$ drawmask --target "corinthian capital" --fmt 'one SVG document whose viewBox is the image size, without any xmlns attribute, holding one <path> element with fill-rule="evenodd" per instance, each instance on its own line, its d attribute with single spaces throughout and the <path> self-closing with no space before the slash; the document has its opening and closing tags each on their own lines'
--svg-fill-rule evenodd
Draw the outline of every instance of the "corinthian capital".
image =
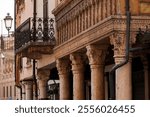
<svg viewBox="0 0 150 117">
<path fill-rule="evenodd" d="M 106 54 L 107 45 L 89 45 L 85 48 L 87 49 L 87 53 L 86 53 L 88 57 L 90 64 L 91 65 L 100 65 L 104 64 L 104 62 Z"/>
<path fill-rule="evenodd" d="M 70 61 L 68 59 L 64 58 L 62 59 L 60 59 L 56 60 L 56 66 L 59 73 L 60 74 L 64 74 L 69 72 L 70 70 L 70 63 L 69 65 Z"/>
<path fill-rule="evenodd" d="M 124 56 L 125 54 L 125 43 L 126 45 L 125 41 L 126 37 L 125 33 L 119 34 L 121 33 L 114 33 L 114 34 L 110 36 L 110 42 L 113 46 L 114 44 L 114 57 L 119 56 Z"/>
<path fill-rule="evenodd" d="M 84 57 L 83 54 L 79 53 L 73 53 L 70 55 L 70 59 L 72 62 L 72 70 L 76 70 L 74 71 L 79 70 L 83 70 L 84 61 Z"/>
</svg>

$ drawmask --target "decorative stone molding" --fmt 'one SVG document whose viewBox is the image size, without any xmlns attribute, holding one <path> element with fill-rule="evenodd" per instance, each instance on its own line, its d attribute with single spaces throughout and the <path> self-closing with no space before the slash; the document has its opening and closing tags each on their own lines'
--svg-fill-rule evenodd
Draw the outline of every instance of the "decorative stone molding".
<svg viewBox="0 0 150 117">
<path fill-rule="evenodd" d="M 88 57 L 90 64 L 91 65 L 103 65 L 104 63 L 105 58 L 106 54 L 106 51 L 108 46 L 106 45 L 89 45 L 85 48 L 87 49 L 87 53 L 86 53 Z"/>
<path fill-rule="evenodd" d="M 126 37 L 125 33 L 114 33 L 114 34 L 110 36 L 110 42 L 113 46 L 114 44 L 114 56 L 115 58 L 119 56 L 120 56 L 124 57 L 125 55 L 125 39 L 126 39 L 125 35 Z"/>
<path fill-rule="evenodd" d="M 65 74 L 69 72 L 70 70 L 70 61 L 68 59 L 64 58 L 60 59 L 57 59 L 56 62 L 56 66 L 59 73 L 59 75 Z"/>
<path fill-rule="evenodd" d="M 98 4 L 99 1 L 97 0 L 73 0 L 73 1 L 68 4 L 67 3 L 69 2 L 66 2 L 67 6 L 65 6 L 65 9 L 61 10 L 56 16 L 56 14 L 60 9 L 61 8 L 57 8 L 52 12 L 55 14 L 56 18 L 56 23 L 59 19 L 58 26 L 57 24 L 58 28 L 62 25 L 66 23 L 67 21 L 71 21 L 72 20 L 77 16 L 78 16 L 86 9 L 91 6 L 95 4 Z M 62 19 L 67 19 L 65 20 Z M 69 10 L 69 14 L 68 12 Z"/>
<path fill-rule="evenodd" d="M 84 70 L 84 57 L 82 53 L 73 53 L 71 54 L 70 55 L 70 59 L 72 62 L 72 69 L 75 73 L 75 71 L 79 71 L 82 70 L 80 71 Z"/>
<path fill-rule="evenodd" d="M 99 41 L 103 38 L 108 37 L 113 34 L 112 33 L 120 31 L 121 32 L 125 32 L 126 22 L 126 17 L 123 16 L 122 19 L 118 19 L 118 17 L 117 16 L 113 16 L 106 19 L 105 20 L 105 21 L 97 23 L 97 24 L 88 30 L 84 31 L 83 33 L 79 34 L 78 35 L 73 37 L 74 38 L 69 37 L 69 39 L 64 40 L 63 43 L 54 48 L 55 53 L 56 57 L 57 58 L 61 58 L 73 52 L 78 50 L 80 48 L 86 47 L 84 46 L 90 44 L 97 42 L 95 41 Z M 140 27 L 143 31 L 143 28 L 144 30 L 146 25 L 150 24 L 150 17 L 142 16 L 144 17 L 138 16 L 132 16 L 131 27 L 131 38 L 132 44 L 135 40 L 135 36 Z M 121 22 L 121 27 L 123 28 L 118 28 L 120 24 L 119 22 Z M 62 33 L 61 36 L 59 37 L 62 37 Z"/>
</svg>

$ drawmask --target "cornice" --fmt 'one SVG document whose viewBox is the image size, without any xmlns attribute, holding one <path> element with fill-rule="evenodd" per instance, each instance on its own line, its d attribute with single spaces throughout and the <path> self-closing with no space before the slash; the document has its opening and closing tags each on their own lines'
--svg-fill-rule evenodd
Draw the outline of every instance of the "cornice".
<svg viewBox="0 0 150 117">
<path fill-rule="evenodd" d="M 76 51 L 90 44 L 92 44 L 103 39 L 108 37 L 114 33 L 119 32 L 121 33 L 126 31 L 126 16 L 122 16 L 122 19 L 118 19 L 118 16 L 111 16 L 93 26 L 86 30 L 80 33 L 72 38 L 69 39 L 63 43 L 58 46 L 57 45 L 54 49 L 54 53 L 56 58 L 60 58 L 70 54 L 71 53 Z M 139 16 L 132 16 L 131 21 L 131 33 L 134 33 L 135 35 L 139 28 L 145 29 L 145 26 L 149 24 L 150 24 L 150 17 L 146 16 L 147 17 Z M 121 30 L 120 28 L 119 24 L 120 26 L 121 24 Z"/>
</svg>

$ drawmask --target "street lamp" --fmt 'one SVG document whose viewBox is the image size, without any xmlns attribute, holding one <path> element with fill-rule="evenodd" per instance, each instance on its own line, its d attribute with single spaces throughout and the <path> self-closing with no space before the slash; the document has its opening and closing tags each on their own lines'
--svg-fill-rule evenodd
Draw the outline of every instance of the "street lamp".
<svg viewBox="0 0 150 117">
<path fill-rule="evenodd" d="M 5 26 L 8 31 L 8 37 L 9 35 L 9 30 L 10 30 L 12 26 L 12 22 L 13 18 L 11 17 L 9 13 L 6 14 L 8 15 L 4 18 Z"/>
</svg>

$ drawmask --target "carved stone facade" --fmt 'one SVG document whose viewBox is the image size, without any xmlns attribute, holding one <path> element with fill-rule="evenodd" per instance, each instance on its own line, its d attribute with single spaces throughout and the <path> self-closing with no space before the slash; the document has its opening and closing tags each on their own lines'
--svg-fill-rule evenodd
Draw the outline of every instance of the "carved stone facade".
<svg viewBox="0 0 150 117">
<path fill-rule="evenodd" d="M 37 70 L 50 70 L 49 80 L 54 81 L 59 79 L 59 92 L 52 90 L 54 91 L 49 93 L 53 95 L 57 92 L 59 95 L 59 99 L 74 99 L 78 100 L 81 99 L 85 99 L 102 100 L 111 98 L 110 92 L 115 92 L 115 99 L 150 99 L 150 94 L 149 96 L 150 89 L 149 82 L 148 78 L 150 77 L 148 68 L 150 67 L 148 62 L 150 58 L 149 52 L 141 50 L 140 53 L 136 53 L 136 51 L 131 51 L 135 49 L 133 45 L 136 44 L 136 37 L 139 29 L 144 30 L 146 25 L 150 24 L 150 14 L 149 10 L 143 9 L 148 7 L 150 3 L 148 0 L 130 0 L 130 5 L 134 3 L 136 6 L 130 7 L 131 19 L 129 45 L 130 50 L 129 55 L 129 59 L 127 60 L 126 52 L 127 50 L 126 43 L 127 27 L 126 4 L 125 0 L 64 0 L 60 1 L 56 0 L 57 1 L 55 9 L 52 11 L 55 16 L 56 26 L 56 45 L 50 55 L 41 55 L 41 58 L 37 60 Z M 111 66 L 117 66 L 120 65 L 115 71 L 113 79 L 110 79 L 109 73 L 113 67 Z M 40 85 L 40 89 L 43 91 L 47 89 L 41 88 L 46 85 Z M 144 63 L 141 55 L 144 53 L 145 58 Z M 138 83 L 142 86 L 138 88 Z M 139 81 L 143 78 L 143 82 Z M 46 74 L 43 71 L 42 74 Z M 140 92 L 142 96 L 138 94 Z M 45 94 L 42 94 L 44 98 Z M 137 90 L 139 88 L 142 90 Z M 113 84 L 114 88 L 112 86 Z"/>
</svg>

